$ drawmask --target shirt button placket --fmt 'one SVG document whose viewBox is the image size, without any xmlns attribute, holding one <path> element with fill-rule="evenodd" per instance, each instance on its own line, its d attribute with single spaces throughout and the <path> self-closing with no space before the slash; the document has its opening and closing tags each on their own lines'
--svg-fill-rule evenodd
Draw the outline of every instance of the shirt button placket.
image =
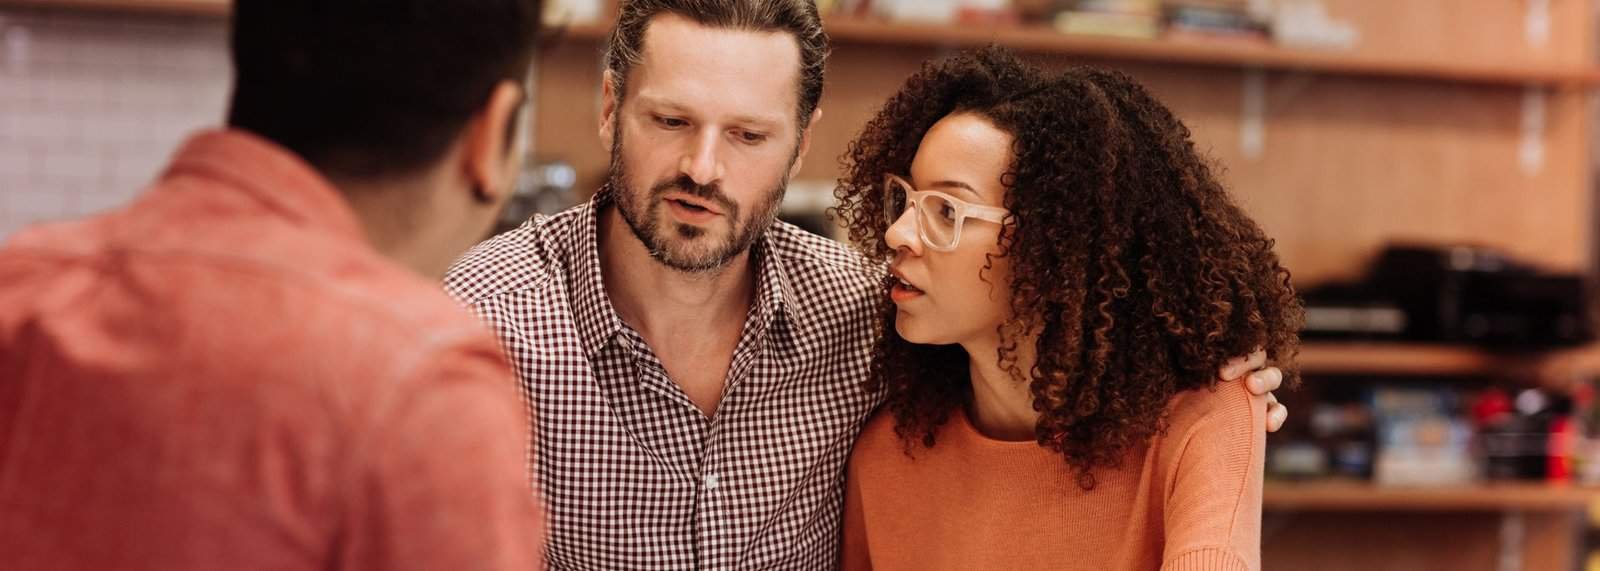
<svg viewBox="0 0 1600 571">
<path fill-rule="evenodd" d="M 728 546 L 721 544 L 727 539 L 723 536 L 727 531 L 721 516 L 726 483 L 716 469 L 717 463 L 714 457 L 707 456 L 700 477 L 700 490 L 697 514 L 698 526 L 702 532 L 700 548 L 703 569 L 714 569 L 726 567 L 727 562 L 722 560 L 722 550 Z"/>
</svg>

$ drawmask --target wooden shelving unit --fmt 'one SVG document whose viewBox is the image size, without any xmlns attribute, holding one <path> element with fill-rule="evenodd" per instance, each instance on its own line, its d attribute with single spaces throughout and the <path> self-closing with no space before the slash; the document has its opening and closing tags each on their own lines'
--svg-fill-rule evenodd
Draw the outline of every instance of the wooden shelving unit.
<svg viewBox="0 0 1600 571">
<path fill-rule="evenodd" d="M 1588 510 L 1600 497 L 1600 488 L 1534 483 L 1502 483 L 1460 486 L 1420 488 L 1375 486 L 1369 483 L 1336 481 L 1302 483 L 1268 482 L 1264 492 L 1264 505 L 1268 511 L 1285 511 L 1292 510 L 1341 512 L 1408 511 L 1446 512 L 1455 511 L 1490 512 L 1505 511 L 1533 511 L 1556 512 Z"/>
<path fill-rule="evenodd" d="M 1293 70 L 1348 75 L 1510 85 L 1545 85 L 1559 87 L 1586 87 L 1600 84 L 1600 66 L 1500 65 L 1467 60 L 1437 60 L 1412 58 L 1393 54 L 1378 55 L 1280 47 L 1270 43 L 1243 43 L 1235 41 L 1181 40 L 1140 40 L 1065 34 L 1040 26 L 988 26 L 909 24 L 850 18 L 831 18 L 824 24 L 832 41 L 839 43 L 908 47 L 978 47 L 996 44 L 1027 52 L 1064 54 L 1099 59 L 1221 67 L 1244 67 L 1277 70 Z M 560 35 L 577 40 L 603 40 L 611 28 L 609 23 L 577 25 L 561 28 Z"/>
</svg>

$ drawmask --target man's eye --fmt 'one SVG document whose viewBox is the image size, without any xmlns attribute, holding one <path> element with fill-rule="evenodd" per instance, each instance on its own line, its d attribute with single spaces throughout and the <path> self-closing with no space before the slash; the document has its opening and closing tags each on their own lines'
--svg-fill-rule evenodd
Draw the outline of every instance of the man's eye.
<svg viewBox="0 0 1600 571">
<path fill-rule="evenodd" d="M 661 126 L 674 129 L 683 127 L 687 125 L 687 122 L 681 119 L 670 117 L 655 116 L 655 121 Z"/>
</svg>

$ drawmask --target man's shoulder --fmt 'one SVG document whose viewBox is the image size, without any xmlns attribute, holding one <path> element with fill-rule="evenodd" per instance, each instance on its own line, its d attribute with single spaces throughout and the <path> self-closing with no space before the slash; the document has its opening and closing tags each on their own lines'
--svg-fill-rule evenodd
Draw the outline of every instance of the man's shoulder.
<svg viewBox="0 0 1600 571">
<path fill-rule="evenodd" d="M 155 347 L 177 360 L 193 357 L 225 369 L 247 361 L 260 376 L 283 371 L 268 362 L 281 361 L 299 369 L 287 376 L 312 381 L 358 373 L 363 377 L 390 378 L 404 359 L 426 359 L 442 350 L 493 343 L 485 328 L 429 281 L 371 251 L 337 242 L 285 233 L 283 241 L 317 249 L 299 262 L 258 248 L 225 253 L 210 249 L 119 245 L 79 247 L 54 240 L 26 240 L 0 250 L 0 274 L 8 277 L 0 291 L 6 309 L 0 312 L 0 325 L 36 322 L 70 322 L 75 326 L 95 327 L 96 315 L 111 314 L 144 322 L 145 334 L 138 339 L 115 336 L 118 343 Z M 244 356 L 280 355 L 257 363 Z"/>
<path fill-rule="evenodd" d="M 580 206 L 554 215 L 537 215 L 520 226 L 478 244 L 457 260 L 447 272 L 444 282 L 445 289 L 461 303 L 473 305 L 506 293 L 542 289 L 560 274 L 566 254 L 578 241 L 583 213 Z"/>
<path fill-rule="evenodd" d="M 293 318 L 264 320 L 257 333 L 282 340 L 275 350 L 291 356 L 289 360 L 331 360 L 331 365 L 309 367 L 330 376 L 350 373 L 372 377 L 370 382 L 347 382 L 352 392 L 370 391 L 417 390 L 432 383 L 423 377 L 442 362 L 464 361 L 493 363 L 501 360 L 491 332 L 483 323 L 439 289 L 437 282 L 415 275 L 401 267 L 375 262 L 355 276 L 321 275 L 273 276 L 268 283 L 241 288 L 242 304 L 258 306 L 280 294 L 288 301 L 282 309 Z"/>
<path fill-rule="evenodd" d="M 881 265 L 873 262 L 840 242 L 814 234 L 791 224 L 779 220 L 769 231 L 769 245 L 773 248 L 790 285 L 795 288 L 802 301 L 817 296 L 863 301 L 873 299 L 882 283 L 883 271 Z"/>
<path fill-rule="evenodd" d="M 790 223 L 779 220 L 773 223 L 768 233 L 772 247 L 776 248 L 785 261 L 793 264 L 844 269 L 863 278 L 877 267 L 860 254 L 841 242 L 815 234 Z"/>
</svg>

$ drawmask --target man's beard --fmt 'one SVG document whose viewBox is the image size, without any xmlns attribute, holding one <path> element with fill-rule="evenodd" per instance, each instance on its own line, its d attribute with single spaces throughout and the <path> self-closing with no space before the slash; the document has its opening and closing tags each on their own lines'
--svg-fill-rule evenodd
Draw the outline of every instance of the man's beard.
<svg viewBox="0 0 1600 571">
<path fill-rule="evenodd" d="M 787 176 L 781 177 L 775 188 L 766 193 L 760 204 L 746 216 L 741 216 L 741 207 L 722 192 L 719 184 L 699 185 L 686 175 L 653 184 L 647 193 L 637 192 L 622 159 L 622 140 L 620 132 L 615 132 L 606 190 L 633 234 L 646 246 L 653 259 L 674 270 L 687 273 L 710 273 L 718 271 L 750 248 L 774 222 L 776 210 L 786 192 Z M 713 229 L 670 221 L 664 223 L 662 211 L 667 205 L 661 196 L 674 190 L 714 203 L 729 224 L 729 233 L 722 240 L 704 248 L 692 243 L 704 240 Z M 791 168 L 797 155 L 790 160 Z"/>
</svg>

